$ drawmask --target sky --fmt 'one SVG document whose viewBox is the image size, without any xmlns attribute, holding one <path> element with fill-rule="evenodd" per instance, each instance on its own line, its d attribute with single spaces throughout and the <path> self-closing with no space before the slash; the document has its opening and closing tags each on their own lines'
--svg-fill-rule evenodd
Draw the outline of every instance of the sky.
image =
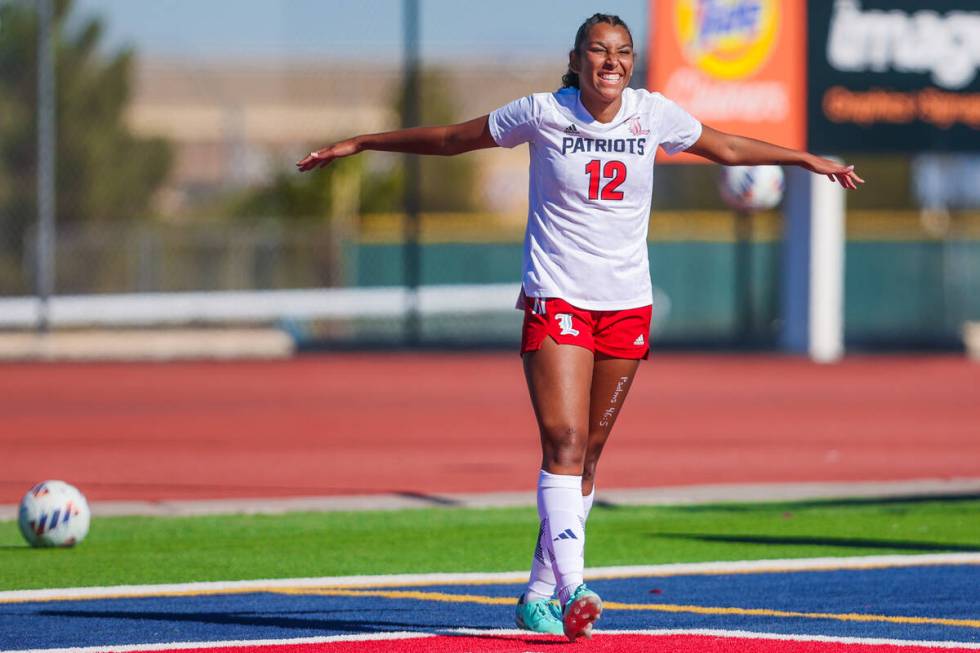
<svg viewBox="0 0 980 653">
<path fill-rule="evenodd" d="M 402 0 L 75 0 L 75 16 L 99 15 L 105 19 L 105 46 L 111 50 L 133 45 L 142 56 L 217 59 L 238 58 L 285 59 L 323 56 L 359 60 L 398 60 L 402 46 Z M 630 25 L 638 49 L 646 36 L 647 0 L 616 0 L 598 4 L 591 0 L 420 0 L 422 53 L 423 60 L 497 58 L 512 62 L 526 58 L 537 62 L 557 55 L 563 60 L 582 21 L 594 12 L 617 13 Z"/>
</svg>

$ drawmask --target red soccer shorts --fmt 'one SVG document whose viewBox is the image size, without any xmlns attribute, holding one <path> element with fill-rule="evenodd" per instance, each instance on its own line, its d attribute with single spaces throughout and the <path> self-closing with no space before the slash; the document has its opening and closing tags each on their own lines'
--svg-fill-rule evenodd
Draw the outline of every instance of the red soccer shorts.
<svg viewBox="0 0 980 653">
<path fill-rule="evenodd" d="M 648 358 L 652 307 L 648 306 L 632 309 L 599 311 L 578 308 L 558 298 L 525 298 L 521 354 L 539 350 L 547 336 L 559 344 L 570 344 L 583 347 L 595 353 L 617 358 L 638 360 Z"/>
</svg>

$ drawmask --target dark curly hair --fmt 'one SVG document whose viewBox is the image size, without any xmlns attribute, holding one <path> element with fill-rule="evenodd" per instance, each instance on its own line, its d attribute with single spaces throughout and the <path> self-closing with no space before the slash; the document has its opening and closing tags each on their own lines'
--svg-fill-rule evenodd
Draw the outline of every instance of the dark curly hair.
<svg viewBox="0 0 980 653">
<path fill-rule="evenodd" d="M 632 35 L 630 30 L 626 23 L 616 15 L 597 13 L 584 21 L 577 31 L 574 43 L 574 47 L 570 54 L 580 52 L 582 45 L 589 33 L 590 28 L 600 23 L 605 23 L 615 26 L 621 26 L 626 30 L 632 42 Z M 569 87 L 579 88 L 579 76 L 569 67 L 567 71 L 562 78 L 562 88 Z"/>
</svg>

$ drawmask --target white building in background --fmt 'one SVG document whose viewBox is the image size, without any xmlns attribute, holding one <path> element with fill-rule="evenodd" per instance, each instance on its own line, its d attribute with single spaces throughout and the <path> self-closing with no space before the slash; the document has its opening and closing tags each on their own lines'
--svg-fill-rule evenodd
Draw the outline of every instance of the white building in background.
<svg viewBox="0 0 980 653">
<path fill-rule="evenodd" d="M 231 61 L 223 63 L 173 60 L 148 60 L 140 63 L 127 121 L 138 134 L 167 137 L 175 146 L 175 167 L 160 201 L 160 210 L 173 215 L 200 197 L 225 189 L 261 183 L 278 170 L 288 168 L 312 146 L 353 134 L 396 128 L 399 120 L 393 104 L 402 78 L 400 70 L 388 67 L 332 62 L 318 66 L 303 64 L 290 65 Z M 468 64 L 444 70 L 461 120 L 482 115 L 517 97 L 558 87 L 562 69 L 553 65 L 536 65 L 506 68 Z M 527 196 L 527 153 L 520 148 L 469 154 L 477 158 L 481 181 L 480 198 L 489 210 L 515 214 L 522 218 Z"/>
</svg>

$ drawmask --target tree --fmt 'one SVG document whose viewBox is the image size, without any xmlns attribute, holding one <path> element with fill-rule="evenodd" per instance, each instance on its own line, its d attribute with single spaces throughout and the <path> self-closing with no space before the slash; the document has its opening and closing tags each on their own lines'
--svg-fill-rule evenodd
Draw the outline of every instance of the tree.
<svg viewBox="0 0 980 653">
<path fill-rule="evenodd" d="M 331 216 L 337 202 L 333 180 L 334 174 L 353 174 L 360 177 L 359 208 L 362 213 L 397 213 L 404 209 L 404 169 L 400 164 L 375 171 L 363 163 L 365 156 L 399 156 L 386 153 L 368 152 L 357 157 L 334 162 L 325 169 L 309 175 L 297 175 L 292 168 L 278 174 L 265 186 L 248 190 L 223 202 L 223 213 L 233 218 L 254 218 L 273 217 L 291 220 L 318 219 Z M 429 212 L 470 211 L 475 209 L 474 188 L 476 173 L 474 163 L 469 157 L 422 157 L 421 209 Z M 421 75 L 422 124 L 428 125 L 452 123 L 458 119 L 455 104 L 451 99 L 450 85 L 446 74 L 438 70 L 428 70 Z M 403 101 L 403 89 L 398 90 L 395 101 L 396 109 L 400 114 Z"/>
<path fill-rule="evenodd" d="M 423 157 L 421 163 L 421 210 L 429 212 L 465 212 L 477 209 L 474 193 L 476 170 L 473 159 L 465 155 L 460 157 Z M 421 102 L 421 125 L 451 124 L 460 119 L 450 80 L 446 72 L 437 68 L 431 68 L 421 73 L 419 82 Z M 399 166 L 386 174 L 369 176 L 362 185 L 362 207 L 365 212 L 388 212 L 401 210 L 404 191 L 404 170 Z M 404 88 L 398 90 L 396 108 L 400 116 L 404 103 Z"/>
<path fill-rule="evenodd" d="M 349 180 L 360 176 L 362 167 L 359 159 L 355 157 L 332 162 L 326 169 L 320 169 L 311 174 L 300 174 L 291 166 L 276 173 L 269 183 L 257 188 L 249 188 L 221 198 L 216 212 L 234 219 L 264 219 L 271 218 L 292 221 L 304 221 L 330 218 L 340 204 L 349 204 L 345 198 L 338 197 L 338 193 L 346 192 L 352 185 Z"/>
<path fill-rule="evenodd" d="M 85 19 L 69 30 L 72 0 L 55 1 L 57 105 L 57 196 L 56 215 L 59 224 L 87 221 L 117 221 L 145 217 L 153 195 L 166 178 L 173 160 L 170 145 L 162 139 L 137 137 L 128 130 L 123 116 L 131 97 L 131 81 L 135 58 L 132 49 L 106 56 L 99 49 L 104 27 L 97 18 Z M 25 232 L 36 219 L 37 129 L 37 19 L 32 2 L 7 2 L 0 5 L 0 207 L 0 252 L 20 258 Z"/>
</svg>

